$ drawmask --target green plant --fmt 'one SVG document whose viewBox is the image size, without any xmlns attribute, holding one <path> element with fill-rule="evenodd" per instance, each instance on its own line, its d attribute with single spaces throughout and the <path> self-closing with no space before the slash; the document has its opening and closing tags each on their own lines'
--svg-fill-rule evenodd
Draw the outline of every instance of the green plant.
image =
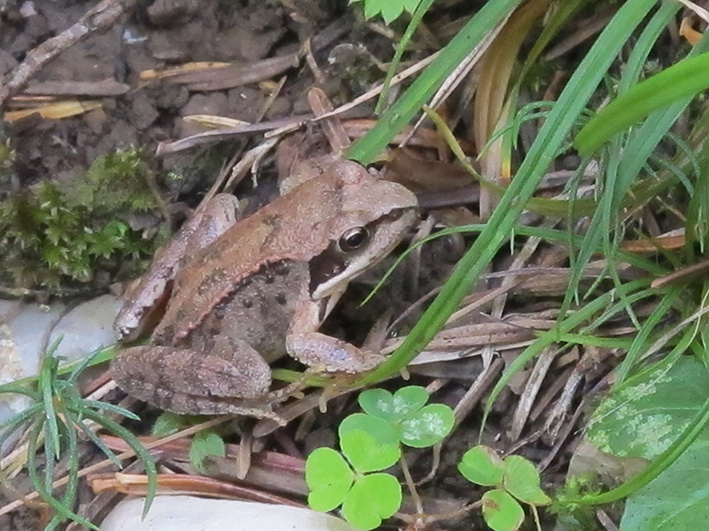
<svg viewBox="0 0 709 531">
<path fill-rule="evenodd" d="M 379 472 L 394 465 L 401 455 L 400 444 L 421 448 L 430 446 L 443 439 L 452 429 L 454 418 L 450 407 L 440 404 L 425 404 L 430 396 L 423 387 L 409 386 L 398 390 L 394 395 L 383 389 L 374 389 L 361 392 L 358 401 L 365 413 L 356 413 L 344 419 L 338 429 L 342 454 L 329 448 L 320 448 L 311 453 L 306 464 L 306 481 L 311 491 L 308 499 L 311 507 L 317 510 L 328 511 L 342 505 L 343 514 L 348 521 L 360 529 L 373 529 L 379 526 L 382 519 L 392 516 L 400 506 L 402 499 L 401 488 L 397 479 L 390 474 Z"/>
<path fill-rule="evenodd" d="M 91 214 L 103 218 L 111 218 L 117 214 L 135 212 L 143 212 L 153 209 L 157 206 L 155 197 L 149 188 L 149 181 L 154 178 L 142 150 L 135 148 L 117 150 L 96 158 L 84 176 L 72 181 L 69 185 L 65 197 L 69 206 L 83 206 L 91 208 Z"/>
<path fill-rule="evenodd" d="M 211 456 L 226 457 L 226 444 L 220 432 L 213 428 L 206 428 L 196 432 L 191 441 L 189 451 L 189 457 L 190 463 L 194 469 L 203 474 L 207 474 L 204 464 L 206 458 Z M 152 435 L 159 438 L 166 437 L 179 431 L 205 422 L 205 417 L 197 415 L 185 415 L 164 411 L 156 419 L 151 431 Z"/>
<path fill-rule="evenodd" d="M 35 403 L 24 411 L 0 424 L 0 448 L 12 434 L 21 430 L 27 430 L 29 434 L 26 466 L 31 483 L 42 499 L 54 510 L 54 514 L 44 531 L 52 531 L 67 518 L 97 531 L 98 527 L 74 512 L 79 475 L 79 433 L 84 436 L 101 450 L 118 468 L 123 468 L 115 454 L 99 439 L 92 424 L 115 434 L 124 440 L 144 464 L 148 478 L 148 494 L 145 507 L 146 513 L 155 493 L 157 473 L 153 459 L 131 432 L 109 417 L 111 413 L 139 421 L 136 415 L 125 409 L 114 405 L 83 398 L 75 385 L 81 372 L 104 354 L 99 351 L 87 357 L 67 374 L 67 369 L 59 368 L 60 359 L 53 356 L 58 341 L 46 353 L 38 377 L 0 386 L 0 393 L 15 393 L 27 396 Z M 55 483 L 58 461 L 64 457 L 67 461 L 67 482 L 62 496 L 56 494 Z M 44 447 L 44 473 L 40 475 L 37 454 Z"/>
<path fill-rule="evenodd" d="M 65 283 L 89 283 L 100 269 L 108 270 L 114 275 L 126 267 L 135 269 L 139 263 L 155 249 L 156 240 L 143 238 L 140 232 L 134 230 L 121 218 L 155 207 L 155 201 L 146 184 L 146 168 L 138 150 L 130 150 L 99 157 L 85 175 L 63 189 L 51 181 L 46 181 L 13 194 L 0 203 L 0 239 L 3 245 L 2 273 L 11 276 L 15 285 L 24 288 L 40 288 L 56 290 Z"/>
<path fill-rule="evenodd" d="M 358 402 L 365 413 L 356 413 L 344 419 L 339 428 L 340 435 L 350 431 L 359 430 L 370 433 L 377 441 L 386 444 L 403 444 L 410 447 L 421 448 L 429 447 L 443 439 L 453 427 L 454 417 L 450 408 L 443 404 L 426 404 L 429 398 L 428 392 L 420 386 L 408 386 L 397 390 L 394 394 L 382 389 L 367 390 L 359 395 Z"/>
<path fill-rule="evenodd" d="M 14 167 L 17 155 L 16 151 L 11 146 L 9 140 L 3 141 L 0 134 L 0 186 L 4 187 L 10 180 Z"/>
<path fill-rule="evenodd" d="M 405 10 L 410 13 L 414 12 L 416 8 L 421 2 L 421 0 L 350 0 L 350 4 L 362 1 L 364 2 L 364 13 L 366 18 L 372 18 L 380 14 L 387 25 L 401 16 Z"/>
<path fill-rule="evenodd" d="M 198 432 L 193 438 L 190 447 L 189 453 L 190 463 L 194 466 L 196 470 L 204 474 L 206 471 L 204 467 L 204 460 L 211 456 L 226 457 L 226 444 L 220 435 L 213 430 L 206 429 Z"/>
<path fill-rule="evenodd" d="M 576 68 L 544 119 L 532 145 L 509 155 L 518 138 L 508 126 L 513 122 L 521 80 L 506 86 L 493 86 L 495 94 L 511 93 L 500 106 L 508 114 L 500 116 L 497 130 L 509 151 L 501 153 L 502 164 L 515 165 L 510 173 L 515 175 L 481 232 L 424 315 L 386 362 L 357 383 L 361 385 L 375 383 L 396 374 L 425 347 L 446 322 L 503 244 L 520 234 L 517 220 L 550 164 L 573 143 L 584 157 L 577 175 L 596 165 L 596 201 L 580 236 L 567 230 L 567 248 L 571 264 L 571 275 L 556 327 L 547 333 L 542 333 L 507 369 L 493 391 L 487 406 L 487 412 L 515 373 L 542 352 L 563 351 L 576 343 L 628 350 L 619 370 L 619 382 L 646 368 L 643 361 L 669 347 L 668 365 L 676 362 L 683 353 L 692 353 L 707 365 L 705 314 L 706 284 L 687 277 L 663 285 L 651 286 L 650 279 L 684 267 L 702 266 L 707 243 L 707 200 L 709 155 L 706 131 L 709 125 L 706 99 L 690 99 L 706 87 L 706 79 L 698 74 L 707 58 L 686 60 L 642 84 L 638 81 L 652 69 L 647 66 L 658 41 L 677 17 L 678 5 L 650 0 L 631 0 L 618 4 L 617 11 Z M 369 164 L 400 129 L 409 123 L 439 87 L 439 82 L 476 46 L 481 46 L 486 26 L 497 28 L 500 17 L 519 14 L 517 2 L 487 2 L 377 123 L 370 133 L 350 147 L 349 156 Z M 660 220 L 671 209 L 684 230 L 684 246 L 675 250 L 659 244 L 655 265 L 641 258 L 647 279 L 629 279 L 618 272 L 620 263 L 631 263 L 619 248 L 628 233 L 648 238 L 646 231 L 638 230 L 631 212 L 653 213 L 646 205 L 661 203 Z M 668 468 L 703 429 L 709 415 L 703 405 L 669 448 L 657 455 L 644 476 L 603 494 L 583 497 L 584 503 L 597 504 L 623 499 Z M 521 71 L 526 72 L 560 30 L 591 2 L 556 2 Z M 628 317 L 638 332 L 628 339 L 601 337 L 601 329 L 611 318 Z M 590 261 L 601 255 L 606 265 L 590 289 L 580 283 Z M 588 107 L 604 106 L 609 100 L 618 102 L 597 113 L 574 141 L 575 132 L 590 113 Z M 699 56 L 709 50 L 709 35 L 694 45 L 688 56 Z M 687 121 L 693 130 L 680 140 L 672 132 L 672 127 Z M 570 200 L 567 215 L 557 216 L 574 226 L 572 213 L 579 200 Z M 635 313 L 638 302 L 653 306 L 650 316 Z M 571 183 L 566 191 L 575 198 L 580 184 Z M 621 52 L 632 38 L 632 52 L 625 56 Z M 661 61 L 673 62 L 676 55 L 659 55 Z M 618 428 L 632 438 L 633 431 L 627 425 Z M 678 195 L 689 200 L 677 204 Z M 515 53 L 513 69 L 519 70 Z M 661 338 L 659 347 L 652 342 Z"/>
<path fill-rule="evenodd" d="M 709 375 L 703 363 L 688 355 L 675 360 L 668 358 L 630 378 L 604 399 L 594 413 L 588 432 L 588 441 L 608 456 L 614 456 L 620 463 L 630 458 L 652 460 L 648 466 L 630 480 L 607 492 L 568 492 L 558 498 L 557 505 L 562 508 L 612 502 L 628 498 L 622 520 L 622 528 L 628 530 L 694 529 L 709 518 L 706 502 L 709 491 L 709 479 L 703 468 L 695 466 L 697 462 L 704 462 L 709 456 L 709 430 L 705 427 L 709 421 L 709 394 L 707 390 Z"/>
<path fill-rule="evenodd" d="M 534 512 L 538 528 L 540 524 L 534 507 L 551 503 L 551 499 L 541 490 L 539 473 L 530 461 L 520 456 L 510 455 L 503 460 L 491 448 L 481 445 L 470 449 L 464 454 L 458 467 L 462 475 L 471 482 L 482 486 L 495 488 L 486 492 L 482 498 L 482 510 L 485 521 L 494 531 L 510 531 L 519 529 L 524 519 L 524 512 L 518 500 L 528 504 Z"/>
<path fill-rule="evenodd" d="M 312 509 L 328 512 L 342 505 L 342 513 L 346 520 L 359 529 L 373 529 L 379 526 L 382 520 L 395 514 L 402 502 L 402 491 L 398 480 L 392 475 L 383 471 L 400 461 L 410 489 L 416 492 L 401 454 L 401 445 L 424 449 L 438 443 L 450 433 L 454 423 L 454 414 L 448 406 L 441 404 L 426 404 L 430 396 L 424 388 L 417 386 L 406 386 L 392 394 L 384 389 L 373 389 L 362 392 L 357 400 L 365 413 L 356 413 L 345 418 L 338 428 L 341 453 L 329 448 L 320 448 L 311 453 L 306 463 L 306 481 L 310 490 L 308 501 Z M 539 474 L 530 462 L 520 456 L 509 456 L 503 462 L 491 450 L 477 446 L 466 453 L 459 466 L 461 472 L 468 480 L 481 485 L 498 487 L 485 494 L 480 503 L 469 506 L 466 510 L 481 506 L 485 520 L 496 531 L 516 530 L 521 525 L 524 515 L 517 499 L 533 506 L 547 504 L 550 500 L 539 488 Z M 447 515 L 425 515 L 420 506 L 416 519 L 432 522 Z M 405 515 L 399 515 L 403 519 L 412 518 Z"/>
<path fill-rule="evenodd" d="M 381 444 L 369 433 L 358 429 L 340 434 L 341 453 L 329 448 L 320 448 L 311 453 L 306 464 L 306 481 L 310 490 L 308 502 L 312 509 L 323 511 L 330 511 L 341 505 L 343 514 L 347 521 L 359 529 L 375 529 L 380 525 L 382 520 L 390 517 L 399 509 L 402 499 L 401 486 L 395 477 L 387 473 L 378 472 L 394 465 L 400 457 L 401 450 L 397 444 Z"/>
</svg>

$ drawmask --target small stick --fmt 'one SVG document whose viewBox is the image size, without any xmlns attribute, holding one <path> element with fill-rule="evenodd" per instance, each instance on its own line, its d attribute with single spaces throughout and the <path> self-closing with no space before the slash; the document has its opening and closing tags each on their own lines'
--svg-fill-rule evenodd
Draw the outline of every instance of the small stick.
<svg viewBox="0 0 709 531">
<path fill-rule="evenodd" d="M 121 15 L 133 8 L 138 0 L 103 0 L 88 11 L 74 24 L 60 34 L 45 41 L 28 53 L 23 61 L 10 73 L 9 78 L 0 84 L 0 108 L 2 108 L 6 100 L 26 85 L 30 78 L 64 50 L 95 32 L 108 27 Z"/>
</svg>

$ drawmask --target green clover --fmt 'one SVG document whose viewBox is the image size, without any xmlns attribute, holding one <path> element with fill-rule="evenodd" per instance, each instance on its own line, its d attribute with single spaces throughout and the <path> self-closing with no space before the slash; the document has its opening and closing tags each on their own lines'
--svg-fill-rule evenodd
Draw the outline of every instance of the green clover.
<svg viewBox="0 0 709 531">
<path fill-rule="evenodd" d="M 400 447 L 396 444 L 387 444 L 379 442 L 368 432 L 355 429 L 342 434 L 340 442 L 342 454 L 329 448 L 320 448 L 312 452 L 306 462 L 306 482 L 310 490 L 308 501 L 311 508 L 321 511 L 330 511 L 341 505 L 343 514 L 350 523 L 359 529 L 368 530 L 378 527 L 383 519 L 391 517 L 401 505 L 402 497 L 401 487 L 397 479 L 389 474 L 375 472 L 391 467 L 400 458 Z"/>
<path fill-rule="evenodd" d="M 410 447 L 423 448 L 431 446 L 437 443 L 450 433 L 455 419 L 451 408 L 443 404 L 426 404 L 429 398 L 429 393 L 421 386 L 408 386 L 397 390 L 394 394 L 382 389 L 374 389 L 365 391 L 360 394 L 358 400 L 361 407 L 370 417 L 380 419 L 391 426 L 388 430 L 394 429 L 400 442 Z M 367 426 L 362 428 L 377 438 L 382 428 L 373 426 L 370 430 Z M 360 423 L 366 422 L 360 419 Z"/>
</svg>

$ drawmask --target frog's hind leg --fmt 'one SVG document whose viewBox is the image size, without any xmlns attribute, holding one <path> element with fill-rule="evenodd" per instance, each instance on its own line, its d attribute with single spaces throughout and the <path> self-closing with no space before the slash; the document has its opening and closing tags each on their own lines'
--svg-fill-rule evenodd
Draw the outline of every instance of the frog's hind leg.
<svg viewBox="0 0 709 531">
<path fill-rule="evenodd" d="M 268 401 L 263 399 L 268 393 L 271 383 L 270 367 L 254 349 L 242 341 L 220 337 L 209 352 L 161 346 L 133 347 L 120 352 L 111 364 L 111 374 L 118 385 L 132 396 L 161 408 L 179 413 L 198 414 L 221 414 L 236 413 L 253 415 L 250 411 L 242 413 L 243 409 L 270 409 L 270 406 L 262 407 Z"/>
</svg>

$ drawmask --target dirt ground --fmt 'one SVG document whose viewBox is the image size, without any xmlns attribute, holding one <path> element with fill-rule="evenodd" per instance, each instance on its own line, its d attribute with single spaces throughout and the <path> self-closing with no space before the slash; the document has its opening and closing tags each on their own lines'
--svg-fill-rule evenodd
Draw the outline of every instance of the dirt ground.
<svg viewBox="0 0 709 531">
<path fill-rule="evenodd" d="M 253 122 L 265 111 L 265 120 L 306 112 L 305 89 L 313 84 L 310 72 L 302 65 L 287 69 L 280 75 L 288 75 L 288 85 L 268 108 L 264 107 L 270 88 L 267 77 L 262 83 L 245 83 L 236 76 L 221 90 L 193 91 L 183 84 L 150 83 L 139 80 L 140 72 L 195 61 L 255 63 L 268 57 L 285 56 L 299 50 L 305 39 L 338 19 L 351 28 L 353 19 L 345 16 L 345 2 L 303 2 L 303 11 L 288 11 L 280 3 L 230 0 L 226 1 L 168 0 L 138 4 L 129 16 L 123 16 L 106 30 L 68 48 L 36 74 L 23 94 L 54 96 L 74 96 L 81 100 L 99 100 L 102 107 L 77 117 L 61 120 L 20 120 L 9 127 L 13 145 L 18 151 L 16 172 L 21 186 L 47 177 L 63 182 L 84 169 L 98 156 L 114 149 L 140 145 L 152 150 L 161 141 L 182 137 L 197 130 L 181 118 L 193 114 L 209 114 Z M 31 49 L 75 23 L 94 2 L 60 1 L 56 2 L 9 2 L 0 21 L 0 75 L 6 75 Z M 337 100 L 347 96 L 347 86 L 328 75 L 331 95 Z M 162 170 L 169 170 L 181 163 L 180 156 L 161 160 Z M 316 54 L 319 64 L 326 65 L 334 44 Z M 337 40 L 340 45 L 359 41 L 357 35 L 350 31 Z M 24 102 L 16 98 L 8 106 L 9 111 Z"/>
</svg>

